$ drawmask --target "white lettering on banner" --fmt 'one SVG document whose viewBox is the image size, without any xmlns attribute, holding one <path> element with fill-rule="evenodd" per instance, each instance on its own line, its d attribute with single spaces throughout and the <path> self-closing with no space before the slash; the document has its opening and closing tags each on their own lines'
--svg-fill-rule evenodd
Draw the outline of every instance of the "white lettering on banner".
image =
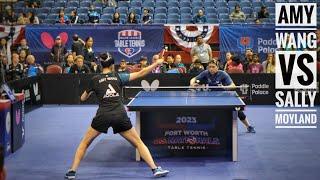
<svg viewBox="0 0 320 180">
<path fill-rule="evenodd" d="M 317 90 L 317 50 L 317 39 L 315 31 L 317 24 L 317 17 L 316 13 L 317 7 L 317 3 L 276 3 L 276 34 L 277 47 L 278 49 L 275 54 L 276 68 L 275 79 L 276 91 L 275 95 L 277 108 L 275 111 L 275 128 L 317 128 L 317 109 L 314 109 Z"/>
<path fill-rule="evenodd" d="M 317 26 L 317 14 L 316 16 L 317 7 L 316 3 L 276 3 L 276 15 L 275 13 L 276 26 L 285 26 L 290 27 L 303 26 L 307 27 L 308 26 Z"/>
<path fill-rule="evenodd" d="M 286 48 L 297 49 L 305 48 L 312 49 L 317 47 L 317 40 L 316 33 L 312 32 L 308 33 L 303 32 L 301 33 L 297 33 L 295 36 L 295 33 L 276 33 L 276 42 L 280 42 L 278 43 L 277 44 L 277 48 L 281 48 L 285 49 Z"/>
</svg>

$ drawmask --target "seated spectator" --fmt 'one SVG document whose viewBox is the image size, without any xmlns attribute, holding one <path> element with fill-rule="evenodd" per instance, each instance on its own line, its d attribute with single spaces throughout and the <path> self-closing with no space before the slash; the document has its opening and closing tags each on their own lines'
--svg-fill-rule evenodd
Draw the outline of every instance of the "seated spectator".
<svg viewBox="0 0 320 180">
<path fill-rule="evenodd" d="M 262 61 L 263 71 L 265 73 L 275 73 L 275 59 L 274 54 L 270 53 L 268 53 L 267 58 L 263 63 Z"/>
<path fill-rule="evenodd" d="M 204 69 L 203 65 L 202 65 L 200 60 L 199 59 L 195 59 L 190 66 L 188 73 L 197 74 L 202 73 L 200 72 L 204 71 Z"/>
<path fill-rule="evenodd" d="M 7 72 L 9 69 L 9 64 L 7 56 L 0 54 L 0 60 L 1 66 L 0 67 L 3 68 L 4 72 Z"/>
<path fill-rule="evenodd" d="M 263 71 L 263 67 L 260 63 L 260 60 L 258 54 L 253 54 L 253 60 L 252 62 L 248 67 L 247 73 L 255 74 L 260 73 L 264 72 Z"/>
<path fill-rule="evenodd" d="M 226 58 L 224 67 L 224 71 L 226 71 L 227 72 L 231 63 L 232 63 L 232 56 L 231 52 L 227 52 L 226 54 Z"/>
<path fill-rule="evenodd" d="M 28 12 L 28 16 L 27 16 L 29 19 L 30 24 L 40 24 L 39 18 L 32 12 Z"/>
<path fill-rule="evenodd" d="M 95 6 L 92 4 L 91 4 L 88 12 L 89 22 L 92 23 L 99 23 L 100 15 L 95 9 Z"/>
<path fill-rule="evenodd" d="M 90 72 L 93 73 L 97 73 L 97 74 L 102 72 L 103 69 L 101 65 L 100 64 L 96 64 L 90 67 Z"/>
<path fill-rule="evenodd" d="M 27 61 L 26 60 L 27 54 L 25 50 L 21 50 L 19 54 L 19 63 L 20 63 L 25 66 L 27 65 Z"/>
<path fill-rule="evenodd" d="M 29 24 L 29 19 L 28 19 L 26 14 L 24 13 L 20 13 L 18 18 L 17 21 L 17 25 L 24 25 Z"/>
<path fill-rule="evenodd" d="M 146 68 L 148 65 L 148 60 L 146 56 L 141 56 L 139 60 L 139 67 L 142 69 Z"/>
<path fill-rule="evenodd" d="M 101 0 L 101 1 L 104 5 L 106 7 L 117 7 L 117 1 L 115 0 Z"/>
<path fill-rule="evenodd" d="M 207 23 L 207 19 L 205 15 L 204 14 L 203 10 L 201 9 L 199 9 L 197 14 L 198 15 L 194 16 L 193 21 L 193 23 L 198 24 L 202 24 Z"/>
<path fill-rule="evenodd" d="M 68 54 L 66 59 L 66 63 L 63 67 L 63 72 L 67 74 L 70 73 L 70 69 L 74 64 L 74 57 L 76 57 L 72 55 L 74 54 L 69 53 L 71 54 Z"/>
<path fill-rule="evenodd" d="M 167 54 L 166 61 L 164 61 L 163 65 L 165 68 L 165 72 L 166 72 L 174 68 L 175 68 L 174 62 L 173 55 L 169 54 L 168 56 Z"/>
<path fill-rule="evenodd" d="M 93 37 L 87 37 L 85 41 L 85 45 L 83 50 L 84 58 L 84 62 L 88 67 L 95 66 L 96 64 L 96 60 L 95 53 L 93 49 Z"/>
<path fill-rule="evenodd" d="M 182 60 L 181 55 L 177 54 L 175 57 L 175 59 L 174 63 L 175 67 L 180 68 L 185 68 L 185 66 L 182 62 Z"/>
<path fill-rule="evenodd" d="M 152 18 L 149 13 L 150 13 L 150 10 L 148 9 L 144 9 L 143 12 L 142 20 L 143 24 L 151 24 L 152 22 Z"/>
<path fill-rule="evenodd" d="M 27 55 L 31 54 L 29 46 L 28 47 L 27 42 L 25 38 L 23 38 L 20 42 L 20 46 L 18 46 L 17 50 L 19 54 L 21 51 L 22 50 L 26 51 Z"/>
<path fill-rule="evenodd" d="M 77 74 L 81 74 L 90 73 L 90 68 L 85 64 L 84 63 L 84 57 L 80 55 L 76 57 L 76 64 L 72 65 L 70 69 L 70 73 Z"/>
<path fill-rule="evenodd" d="M 252 63 L 253 55 L 253 50 L 251 48 L 247 48 L 245 52 L 245 58 L 243 63 L 241 64 L 243 64 L 243 68 L 244 72 L 247 72 L 248 66 Z"/>
<path fill-rule="evenodd" d="M 73 40 L 71 48 L 72 53 L 74 57 L 78 56 L 79 55 L 83 55 L 83 53 L 85 42 L 80 38 L 79 37 L 77 34 L 74 34 L 72 38 L 73 38 Z"/>
<path fill-rule="evenodd" d="M 6 80 L 17 80 L 23 78 L 24 72 L 24 68 L 22 64 L 20 63 L 19 62 L 19 55 L 16 53 L 12 53 L 12 63 L 9 65 L 9 69 L 7 73 L 7 77 L 8 79 Z"/>
<path fill-rule="evenodd" d="M 257 19 L 269 18 L 269 13 L 266 6 L 261 6 L 261 8 L 259 12 L 257 14 Z"/>
<path fill-rule="evenodd" d="M 70 23 L 73 24 L 77 24 L 78 22 L 79 17 L 76 10 L 72 10 L 74 11 L 71 11 L 70 18 Z"/>
<path fill-rule="evenodd" d="M 57 36 L 55 40 L 55 44 L 52 48 L 51 51 L 51 55 L 54 63 L 60 64 L 62 66 L 64 62 L 65 58 L 67 54 L 67 51 L 65 47 L 62 43 L 61 38 L 60 36 Z"/>
<path fill-rule="evenodd" d="M 121 73 L 129 73 L 129 70 L 127 68 L 127 63 L 124 59 L 122 60 L 121 61 L 119 65 L 118 72 Z"/>
<path fill-rule="evenodd" d="M 229 62 L 228 69 L 225 71 L 228 73 L 244 73 L 243 69 L 243 65 L 241 63 L 240 57 L 235 55 L 231 57 L 231 61 L 232 60 L 230 64 Z"/>
<path fill-rule="evenodd" d="M 229 16 L 230 20 L 243 20 L 243 22 L 246 18 L 245 14 L 243 13 L 245 12 L 242 12 L 239 4 L 238 3 L 235 7 L 235 9 Z"/>
<path fill-rule="evenodd" d="M 6 180 L 6 176 L 7 176 L 5 167 L 4 165 L 4 161 L 5 151 L 2 145 L 0 143 L 0 180 Z"/>
<path fill-rule="evenodd" d="M 27 57 L 27 61 L 28 67 L 27 65 L 26 71 L 27 77 L 31 77 L 39 75 L 43 73 L 44 71 L 40 64 L 36 64 L 35 61 L 35 57 L 32 55 L 28 55 Z"/>
<path fill-rule="evenodd" d="M 40 1 L 36 0 L 26 0 L 28 1 L 24 1 L 26 2 L 26 6 L 30 8 L 39 8 L 40 6 Z"/>
<path fill-rule="evenodd" d="M 70 22 L 69 17 L 66 15 L 65 14 L 63 9 L 61 9 L 58 16 L 56 20 L 56 23 L 65 24 L 69 24 Z"/>
<path fill-rule="evenodd" d="M 128 24 L 137 24 L 138 22 L 136 18 L 136 14 L 134 12 L 130 12 L 128 16 L 127 23 Z"/>
<path fill-rule="evenodd" d="M 3 56 L 7 56 L 7 40 L 4 36 L 2 39 L 1 37 L 0 48 L 0 54 L 5 55 Z"/>
<path fill-rule="evenodd" d="M 112 23 L 117 24 L 122 24 L 120 17 L 120 13 L 119 12 L 115 12 L 112 17 Z"/>
<path fill-rule="evenodd" d="M 5 20 L 6 24 L 11 25 L 15 25 L 17 22 L 18 17 L 16 15 L 12 8 L 8 8 L 7 11 L 7 13 L 5 15 Z"/>
<path fill-rule="evenodd" d="M 166 71 L 166 67 L 163 65 L 159 65 L 151 71 L 153 72 L 151 73 L 164 73 Z M 152 61 L 153 63 L 157 61 L 160 57 L 158 54 L 156 54 L 152 57 Z"/>
</svg>

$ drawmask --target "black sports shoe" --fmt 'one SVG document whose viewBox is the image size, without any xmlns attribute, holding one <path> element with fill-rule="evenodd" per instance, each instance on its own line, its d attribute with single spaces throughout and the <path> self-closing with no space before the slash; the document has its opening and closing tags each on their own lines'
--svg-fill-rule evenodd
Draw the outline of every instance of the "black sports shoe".
<svg viewBox="0 0 320 180">
<path fill-rule="evenodd" d="M 159 165 L 157 168 L 152 170 L 153 172 L 153 176 L 157 178 L 160 177 L 164 177 L 170 172 L 167 170 L 162 169 Z"/>
<path fill-rule="evenodd" d="M 65 179 L 71 180 L 75 180 L 76 176 L 76 171 L 71 170 L 67 170 L 69 171 L 65 174 Z"/>
<path fill-rule="evenodd" d="M 249 126 L 247 129 L 247 133 L 256 133 L 256 132 L 253 126 Z"/>
</svg>

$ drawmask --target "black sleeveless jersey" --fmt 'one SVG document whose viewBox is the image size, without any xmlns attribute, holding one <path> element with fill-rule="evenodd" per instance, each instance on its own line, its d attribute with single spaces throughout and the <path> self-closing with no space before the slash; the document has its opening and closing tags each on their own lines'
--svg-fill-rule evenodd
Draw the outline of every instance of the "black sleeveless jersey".
<svg viewBox="0 0 320 180">
<path fill-rule="evenodd" d="M 94 92 L 95 93 L 99 103 L 99 107 L 98 111 L 117 113 L 118 112 L 126 112 L 122 101 L 121 93 L 122 87 L 129 79 L 129 73 L 124 76 L 116 73 L 109 73 L 107 74 L 101 74 L 94 76 L 91 80 L 89 84 L 89 88 L 86 93 Z"/>
</svg>

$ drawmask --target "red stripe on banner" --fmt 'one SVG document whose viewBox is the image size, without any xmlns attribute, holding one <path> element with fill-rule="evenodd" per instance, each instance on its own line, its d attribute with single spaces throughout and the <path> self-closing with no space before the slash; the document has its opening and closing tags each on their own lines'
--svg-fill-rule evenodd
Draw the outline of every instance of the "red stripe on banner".
<svg viewBox="0 0 320 180">
<path fill-rule="evenodd" d="M 14 41 L 14 45 L 19 44 L 20 44 L 20 41 L 25 38 L 25 27 L 22 27 L 20 30 L 20 31 L 17 37 Z"/>
<path fill-rule="evenodd" d="M 190 48 L 186 48 L 186 47 L 180 45 L 174 38 L 171 33 L 170 28 L 169 26 L 165 26 L 164 33 L 164 44 L 174 44 L 181 48 L 183 51 L 190 52 L 191 50 Z M 219 26 L 214 26 L 214 28 L 210 38 L 209 39 L 206 43 L 209 44 L 218 44 L 219 42 Z"/>
</svg>

